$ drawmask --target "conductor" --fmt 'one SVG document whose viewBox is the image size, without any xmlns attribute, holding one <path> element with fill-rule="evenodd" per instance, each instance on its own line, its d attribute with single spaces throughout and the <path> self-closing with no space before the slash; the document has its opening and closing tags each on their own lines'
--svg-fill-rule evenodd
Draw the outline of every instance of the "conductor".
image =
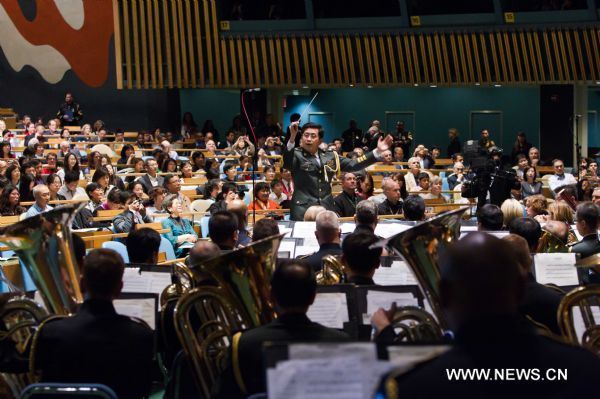
<svg viewBox="0 0 600 399">
<path fill-rule="evenodd" d="M 303 220 L 304 214 L 311 205 L 321 205 L 330 210 L 333 208 L 333 198 L 331 194 L 331 182 L 333 177 L 343 172 L 352 172 L 361 170 L 381 159 L 380 154 L 389 148 L 394 140 L 391 136 L 381 137 L 377 144 L 377 148 L 354 160 L 339 156 L 336 152 L 323 150 L 319 148 L 324 135 L 323 126 L 313 123 L 307 123 L 302 126 L 301 131 L 300 146 L 296 147 L 295 142 L 299 129 L 299 121 L 290 124 L 290 137 L 283 153 L 283 167 L 291 171 L 295 188 L 290 206 L 291 220 Z"/>
</svg>

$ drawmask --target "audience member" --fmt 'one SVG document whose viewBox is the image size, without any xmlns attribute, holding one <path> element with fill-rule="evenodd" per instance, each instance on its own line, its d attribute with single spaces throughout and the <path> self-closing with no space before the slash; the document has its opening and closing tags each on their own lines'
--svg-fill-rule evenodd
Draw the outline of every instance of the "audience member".
<svg viewBox="0 0 600 399">
<path fill-rule="evenodd" d="M 342 176 L 341 180 L 342 184 L 342 192 L 333 199 L 333 209 L 339 217 L 347 217 L 354 216 L 356 209 L 356 204 L 358 203 L 359 199 L 356 193 L 357 184 L 356 175 L 350 172 L 345 172 Z"/>
<path fill-rule="evenodd" d="M 452 174 L 448 176 L 447 180 L 448 184 L 450 190 L 454 190 L 454 189 L 458 184 L 462 184 L 464 182 L 465 176 L 464 171 L 464 167 L 463 163 L 459 162 L 455 162 L 453 166 L 453 172 Z"/>
<path fill-rule="evenodd" d="M 134 193 L 127 191 L 121 191 L 121 202 L 125 204 L 125 210 L 113 218 L 113 227 L 116 233 L 128 233 L 134 230 L 137 224 L 152 223 L 152 219 L 146 215 L 142 215 L 143 206 L 142 202 Z"/>
<path fill-rule="evenodd" d="M 316 228 L 315 235 L 319 244 L 319 251 L 318 251 L 307 257 L 304 260 L 311 268 L 315 272 L 321 269 L 322 265 L 322 258 L 327 255 L 340 255 L 342 251 L 340 244 L 341 231 L 340 229 L 337 215 L 331 211 L 323 211 L 316 216 Z"/>
<path fill-rule="evenodd" d="M 29 209 L 26 213 L 26 217 L 31 217 L 53 209 L 49 204 L 50 198 L 50 191 L 46 185 L 38 185 L 33 188 L 33 194 L 35 202 Z"/>
<path fill-rule="evenodd" d="M 67 200 L 78 199 L 82 199 L 87 200 L 89 199 L 84 189 L 79 186 L 79 175 L 75 170 L 71 170 L 65 173 L 64 184 L 57 193 L 62 196 Z"/>
<path fill-rule="evenodd" d="M 417 157 L 413 157 L 408 160 L 409 171 L 405 174 L 404 178 L 406 190 L 409 192 L 418 191 L 418 182 L 417 178 L 420 173 L 420 159 Z"/>
<path fill-rule="evenodd" d="M 565 173 L 564 168 L 564 164 L 562 160 L 558 159 L 554 159 L 552 163 L 555 173 L 549 178 L 548 183 L 550 188 L 552 192 L 561 187 L 571 185 L 576 185 L 577 181 L 573 175 L 569 173 Z"/>
<path fill-rule="evenodd" d="M 403 212 L 406 220 L 411 221 L 421 221 L 425 219 L 425 204 L 424 199 L 417 195 L 409 195 L 403 203 Z"/>
<path fill-rule="evenodd" d="M 182 212 L 189 212 L 191 203 L 190 199 L 185 195 L 181 193 L 181 183 L 177 175 L 171 175 L 169 174 L 164 176 L 164 187 L 167 191 L 168 194 L 176 195 L 182 207 Z"/>
<path fill-rule="evenodd" d="M 191 247 L 190 243 L 194 243 L 197 241 L 198 237 L 189 221 L 181 216 L 183 209 L 182 205 L 177 195 L 172 194 L 166 196 L 163 202 L 163 210 L 169 214 L 169 217 L 161 222 L 163 229 L 167 229 L 171 230 L 163 235 L 163 236 L 168 239 L 174 248 L 175 256 L 179 258 L 186 254 Z"/>
<path fill-rule="evenodd" d="M 347 283 L 359 285 L 375 285 L 373 278 L 375 271 L 380 266 L 380 259 L 382 252 L 382 247 L 371 247 L 380 240 L 375 235 L 361 232 L 348 235 L 343 241 L 342 246 L 342 260 L 346 268 Z"/>
<path fill-rule="evenodd" d="M 391 178 L 383 178 L 382 185 L 383 193 L 385 196 L 385 200 L 378 205 L 378 214 L 383 215 L 397 215 L 402 214 L 403 201 L 401 199 L 401 193 L 400 184 L 396 181 Z"/>
<path fill-rule="evenodd" d="M 211 215 L 209 222 L 209 230 L 208 234 L 210 238 L 220 249 L 222 254 L 234 250 L 237 245 L 238 237 L 238 221 L 236 215 L 228 211 L 218 211 Z"/>
<path fill-rule="evenodd" d="M 492 204 L 486 204 L 478 210 L 477 216 L 478 230 L 481 231 L 497 231 L 502 229 L 504 221 L 504 217 L 502 212 L 500 208 L 496 205 Z"/>
<path fill-rule="evenodd" d="M 164 182 L 164 177 L 157 175 L 158 169 L 158 164 L 156 160 L 152 158 L 148 158 L 145 163 L 146 169 L 146 174 L 139 179 L 144 186 L 146 193 L 149 193 L 152 188 L 156 187 L 163 186 Z"/>
<path fill-rule="evenodd" d="M 60 177 L 54 173 L 50 173 L 46 178 L 45 183 L 49 189 L 50 193 L 50 201 L 61 200 L 65 200 L 65 197 L 58 193 L 62 187 L 62 183 Z"/>
<path fill-rule="evenodd" d="M 219 211 L 226 211 L 229 203 L 239 198 L 238 197 L 238 188 L 236 184 L 232 183 L 223 183 L 221 191 L 217 197 L 217 201 L 210 205 L 208 211 L 211 215 Z"/>
<path fill-rule="evenodd" d="M 280 207 L 276 201 L 269 199 L 270 193 L 270 187 L 269 183 L 263 182 L 259 182 L 255 184 L 253 195 L 254 195 L 254 199 L 250 204 L 248 208 L 250 210 L 270 210 L 279 209 Z"/>
<path fill-rule="evenodd" d="M 125 242 L 130 263 L 135 264 L 147 264 L 156 265 L 158 262 L 158 257 L 161 240 L 161 236 L 156 230 L 149 228 L 142 228 L 131 231 L 128 235 Z"/>
<path fill-rule="evenodd" d="M 28 211 L 24 207 L 20 206 L 20 196 L 19 191 L 16 186 L 10 185 L 5 186 L 0 195 L 0 216 L 18 216 Z"/>
</svg>

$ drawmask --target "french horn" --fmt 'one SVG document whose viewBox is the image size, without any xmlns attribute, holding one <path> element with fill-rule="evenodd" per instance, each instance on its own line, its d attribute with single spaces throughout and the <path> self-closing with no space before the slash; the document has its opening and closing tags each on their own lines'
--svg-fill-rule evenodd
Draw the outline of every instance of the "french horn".
<svg viewBox="0 0 600 399">
<path fill-rule="evenodd" d="M 419 224 L 384 241 L 383 245 L 404 258 L 419 283 L 420 287 L 440 325 L 444 329 L 448 329 L 448 324 L 440 303 L 439 283 L 440 279 L 440 261 L 449 245 L 460 238 L 460 221 L 468 206 L 456 210 L 445 212 L 439 215 Z"/>
</svg>

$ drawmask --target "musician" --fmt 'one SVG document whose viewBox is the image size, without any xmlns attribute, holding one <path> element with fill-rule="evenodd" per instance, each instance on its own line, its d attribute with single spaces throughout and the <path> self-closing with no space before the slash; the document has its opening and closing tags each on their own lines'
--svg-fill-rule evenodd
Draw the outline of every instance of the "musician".
<svg viewBox="0 0 600 399">
<path fill-rule="evenodd" d="M 576 220 L 575 224 L 578 232 L 583 237 L 582 240 L 572 246 L 568 252 L 580 253 L 582 259 L 600 252 L 600 240 L 598 237 L 598 230 L 600 213 L 597 205 L 591 202 L 585 202 L 577 205 Z"/>
<path fill-rule="evenodd" d="M 313 322 L 306 316 L 306 312 L 315 299 L 317 286 L 315 276 L 310 267 L 302 263 L 296 262 L 289 262 L 278 267 L 273 274 L 271 285 L 271 294 L 278 316 L 276 320 L 270 323 L 242 333 L 238 333 L 234 335 L 228 363 L 217 383 L 215 398 L 245 398 L 252 394 L 266 391 L 266 384 L 263 369 L 263 356 L 262 347 L 264 342 L 305 342 L 346 341 L 350 338 L 344 333 Z"/>
<path fill-rule="evenodd" d="M 292 172 L 295 188 L 292 199 L 291 207 L 291 220 L 303 220 L 303 215 L 310 205 L 321 204 L 328 209 L 333 209 L 333 199 L 331 195 L 331 181 L 336 174 L 344 171 L 349 172 L 361 170 L 380 159 L 380 153 L 388 149 L 392 142 L 391 136 L 379 139 L 375 150 L 355 160 L 341 157 L 335 152 L 319 150 L 325 132 L 320 125 L 309 122 L 302 126 L 300 148 L 294 146 L 299 127 L 298 122 L 293 122 L 290 127 L 291 135 L 283 154 L 284 167 Z"/>
<path fill-rule="evenodd" d="M 421 221 L 425 219 L 425 203 L 423 198 L 417 195 L 409 195 L 403 203 L 403 212 L 406 220 L 411 221 Z"/>
<path fill-rule="evenodd" d="M 347 283 L 358 285 L 375 285 L 373 278 L 375 271 L 379 267 L 382 248 L 371 248 L 371 246 L 380 240 L 372 233 L 361 232 L 351 234 L 346 237 L 342 244 L 342 252 L 343 250 L 342 260 L 346 266 Z"/>
<path fill-rule="evenodd" d="M 304 260 L 311 268 L 315 272 L 321 269 L 322 265 L 322 258 L 327 255 L 340 255 L 342 251 L 340 244 L 341 231 L 340 229 L 337 215 L 331 211 L 321 211 L 316 217 L 316 228 L 315 235 L 319 244 L 319 250 L 306 258 Z"/>
<path fill-rule="evenodd" d="M 158 262 L 158 256 L 161 240 L 161 236 L 156 230 L 149 228 L 141 228 L 130 232 L 127 237 L 125 242 L 130 263 L 139 263 L 156 265 Z"/>
<path fill-rule="evenodd" d="M 378 207 L 373 201 L 369 200 L 364 200 L 359 202 L 356 208 L 356 213 L 354 216 L 355 228 L 352 234 L 364 233 L 375 234 L 375 229 L 377 225 L 378 221 Z"/>
<path fill-rule="evenodd" d="M 237 245 L 238 239 L 238 221 L 236 216 L 234 213 L 227 211 L 217 211 L 211 215 L 208 226 L 209 230 L 208 234 L 210 238 L 215 244 L 219 246 L 222 254 L 234 250 Z"/>
<path fill-rule="evenodd" d="M 540 239 L 542 235 L 542 231 L 541 226 L 539 222 L 533 218 L 525 217 L 521 217 L 513 220 L 509 225 L 509 233 L 518 235 L 522 237 L 526 240 L 530 250 L 532 253 L 537 251 L 538 244 Z"/>
<path fill-rule="evenodd" d="M 519 314 L 519 307 L 525 291 L 525 281 L 513 250 L 508 242 L 484 233 L 472 233 L 450 247 L 445 256 L 441 271 L 440 291 L 442 308 L 455 335 L 455 343 L 450 350 L 433 359 L 419 364 L 406 373 L 398 371 L 383 381 L 381 390 L 385 392 L 386 397 L 466 398 L 549 397 L 557 398 L 580 397 L 596 390 L 596 377 L 600 371 L 600 360 L 595 354 L 537 333 Z M 493 379 L 454 380 L 448 377 L 447 370 L 473 369 L 499 369 L 530 370 L 534 368 L 538 370 L 541 378 L 537 381 Z M 569 378 L 559 381 L 544 381 L 548 371 L 555 368 L 567 369 Z"/>
<path fill-rule="evenodd" d="M 277 223 L 274 219 L 270 218 L 264 218 L 259 220 L 254 224 L 252 234 L 252 241 L 254 242 L 271 236 L 280 234 L 279 227 Z"/>
<path fill-rule="evenodd" d="M 357 183 L 356 175 L 350 172 L 345 172 L 342 176 L 341 180 L 342 182 L 342 192 L 334 198 L 334 211 L 341 217 L 347 217 L 354 216 L 356 210 L 356 206 L 360 199 L 356 193 Z"/>
<path fill-rule="evenodd" d="M 478 231 L 497 231 L 502 230 L 504 223 L 504 216 L 501 209 L 497 205 L 491 204 L 486 204 L 478 210 L 477 215 L 477 221 Z"/>
<path fill-rule="evenodd" d="M 111 302 L 120 295 L 123 284 L 124 263 L 121 257 L 114 251 L 107 249 L 95 249 L 85 257 L 81 280 L 81 287 L 86 299 L 76 315 L 66 318 L 53 320 L 43 325 L 39 331 L 38 345 L 34 350 L 35 364 L 41 371 L 41 381 L 46 382 L 77 383 L 99 383 L 110 386 L 121 399 L 138 399 L 149 394 L 153 371 L 152 359 L 154 350 L 153 333 L 151 329 L 125 316 L 117 314 Z"/>
</svg>

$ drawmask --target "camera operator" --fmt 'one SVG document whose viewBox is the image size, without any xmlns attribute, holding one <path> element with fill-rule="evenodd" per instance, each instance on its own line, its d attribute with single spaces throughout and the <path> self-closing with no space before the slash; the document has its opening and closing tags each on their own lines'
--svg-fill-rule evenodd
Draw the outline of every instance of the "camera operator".
<svg viewBox="0 0 600 399">
<path fill-rule="evenodd" d="M 496 146 L 492 146 L 486 150 L 479 146 L 477 142 L 469 141 L 465 144 L 464 152 L 466 161 L 470 163 L 470 171 L 467 176 L 467 179 L 463 185 L 462 197 L 467 198 L 477 198 L 477 208 L 479 209 L 486 204 L 489 195 L 489 203 L 499 206 L 507 199 L 511 197 L 511 190 L 520 188 L 520 184 L 514 171 L 510 167 L 509 163 L 503 162 L 502 149 Z"/>
</svg>

